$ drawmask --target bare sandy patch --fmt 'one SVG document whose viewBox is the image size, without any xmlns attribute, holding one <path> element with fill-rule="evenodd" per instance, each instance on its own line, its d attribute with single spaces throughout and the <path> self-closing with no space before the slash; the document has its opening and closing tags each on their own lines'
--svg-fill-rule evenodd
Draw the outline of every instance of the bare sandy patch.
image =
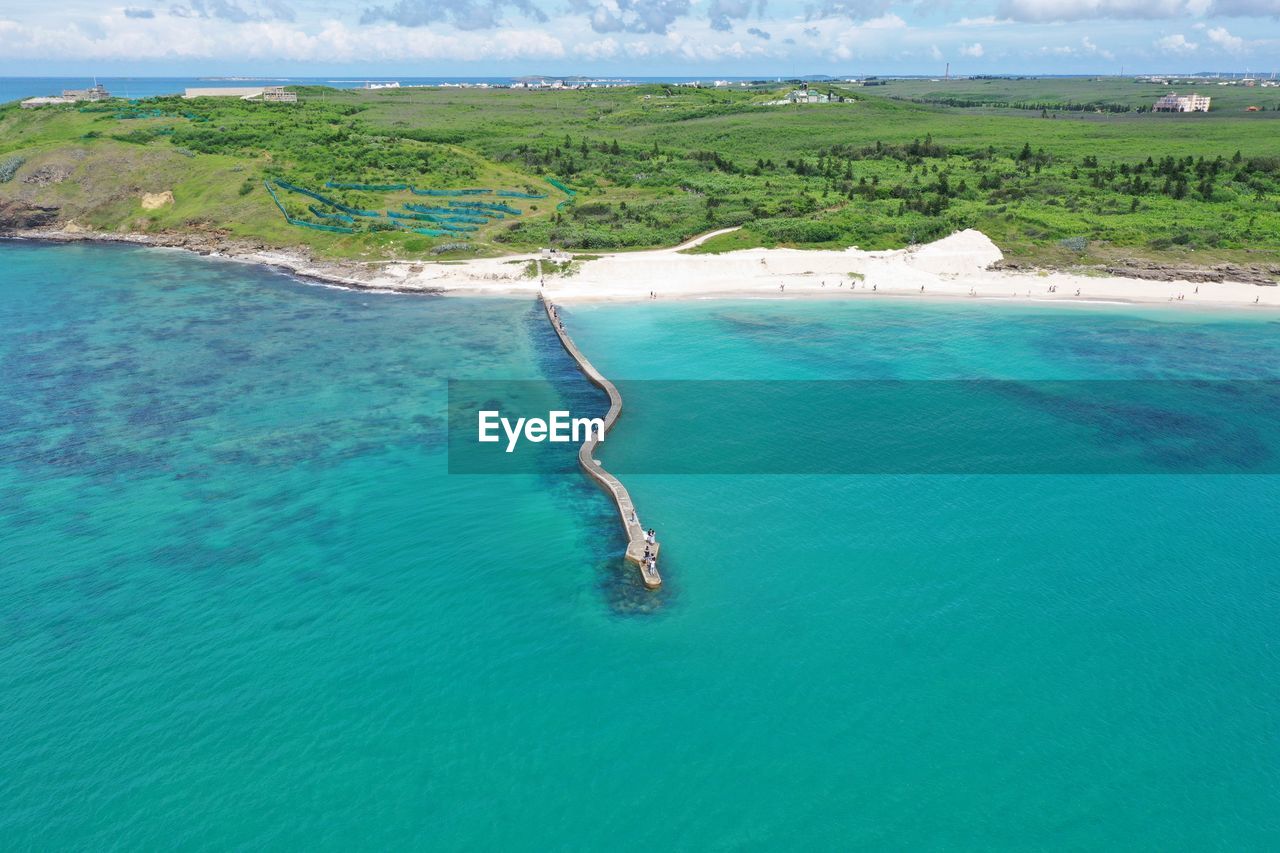
<svg viewBox="0 0 1280 853">
<path fill-rule="evenodd" d="M 174 203 L 174 197 L 172 191 L 166 190 L 159 193 L 143 193 L 141 199 L 141 205 L 144 210 L 157 210 L 163 207 Z"/>
</svg>

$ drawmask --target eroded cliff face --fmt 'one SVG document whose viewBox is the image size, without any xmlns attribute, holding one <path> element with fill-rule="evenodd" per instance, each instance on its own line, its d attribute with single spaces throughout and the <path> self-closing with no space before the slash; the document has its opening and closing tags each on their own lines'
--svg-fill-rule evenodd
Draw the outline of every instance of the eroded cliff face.
<svg viewBox="0 0 1280 853">
<path fill-rule="evenodd" d="M 47 206 L 21 201 L 0 199 L 0 233 L 39 228 L 51 227 L 58 222 L 60 210 L 57 206 Z"/>
</svg>

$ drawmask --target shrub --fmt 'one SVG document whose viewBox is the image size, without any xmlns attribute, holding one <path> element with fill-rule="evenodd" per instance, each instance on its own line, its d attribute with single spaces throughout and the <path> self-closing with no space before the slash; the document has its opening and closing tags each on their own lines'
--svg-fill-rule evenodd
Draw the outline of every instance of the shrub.
<svg viewBox="0 0 1280 853">
<path fill-rule="evenodd" d="M 795 218 L 762 219 L 755 227 L 771 238 L 780 242 L 797 243 L 818 243 L 836 240 L 841 234 L 841 229 L 834 224 L 827 222 L 813 221 Z"/>
<path fill-rule="evenodd" d="M 0 183 L 6 183 L 11 180 L 19 167 L 25 162 L 23 157 L 16 156 L 12 156 L 0 162 Z"/>
</svg>

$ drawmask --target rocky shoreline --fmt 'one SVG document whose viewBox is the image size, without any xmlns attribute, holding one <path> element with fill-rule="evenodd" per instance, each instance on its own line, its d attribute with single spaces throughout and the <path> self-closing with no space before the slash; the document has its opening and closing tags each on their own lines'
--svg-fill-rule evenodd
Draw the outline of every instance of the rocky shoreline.
<svg viewBox="0 0 1280 853">
<path fill-rule="evenodd" d="M 1151 281 L 1172 282 L 1209 283 L 1233 282 L 1265 286 L 1276 286 L 1280 279 L 1280 266 L 1270 265 L 1254 265 L 1220 264 L 1204 266 L 1171 264 L 1152 261 L 1131 260 L 1124 263 L 1078 267 L 1071 267 L 1067 272 L 1097 272 L 1116 277 Z M 1045 268 L 1036 265 L 1015 261 L 1000 261 L 992 266 L 992 270 L 1005 270 L 1013 272 L 1035 273 Z"/>
<path fill-rule="evenodd" d="M 300 249 L 286 251 L 276 250 L 260 242 L 230 238 L 226 232 L 164 232 L 153 234 L 102 232 L 56 225 L 56 210 L 29 205 L 16 214 L 10 209 L 16 205 L 0 203 L 0 238 L 38 240 L 50 242 L 91 242 L 124 243 L 159 248 L 174 248 L 205 256 L 218 257 L 280 269 L 303 280 L 360 290 L 388 290 L 386 286 L 368 281 L 376 271 L 377 265 L 317 261 Z M 41 215 L 45 210 L 53 210 L 52 218 Z M 414 288 L 414 292 L 433 292 Z"/>
</svg>

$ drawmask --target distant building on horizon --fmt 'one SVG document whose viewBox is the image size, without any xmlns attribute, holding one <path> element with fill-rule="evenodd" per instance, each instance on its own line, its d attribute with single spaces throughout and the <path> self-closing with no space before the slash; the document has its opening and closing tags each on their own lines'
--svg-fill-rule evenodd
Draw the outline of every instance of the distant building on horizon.
<svg viewBox="0 0 1280 853">
<path fill-rule="evenodd" d="M 1174 92 L 1157 99 L 1153 107 L 1153 111 L 1160 112 L 1209 112 L 1211 98 L 1207 96 L 1201 96 L 1197 94 L 1179 96 Z"/>
<path fill-rule="evenodd" d="M 62 97 L 72 102 L 87 101 L 98 101 L 111 98 L 110 94 L 103 85 L 95 83 L 93 87 L 79 90 L 75 89 L 63 90 Z"/>
<path fill-rule="evenodd" d="M 46 96 L 29 98 L 21 102 L 21 108 L 26 109 L 32 109 L 47 106 L 71 104 L 87 101 L 94 102 L 109 99 L 112 95 L 99 83 L 87 89 L 65 89 L 60 96 Z"/>
</svg>

